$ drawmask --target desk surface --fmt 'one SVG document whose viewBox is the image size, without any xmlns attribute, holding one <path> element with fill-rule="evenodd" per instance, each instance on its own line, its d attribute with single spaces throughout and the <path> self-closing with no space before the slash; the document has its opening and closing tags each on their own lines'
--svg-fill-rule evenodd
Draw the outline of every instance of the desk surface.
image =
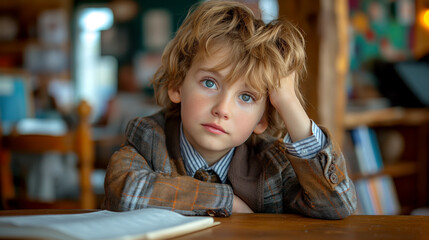
<svg viewBox="0 0 429 240">
<path fill-rule="evenodd" d="M 407 239 L 429 239 L 429 216 L 375 216 L 359 215 L 351 216 L 342 220 L 325 220 L 306 218 L 298 215 L 288 214 L 235 214 L 227 218 L 215 218 L 215 221 L 221 222 L 221 224 L 211 228 L 180 237 L 179 239 L 270 239 L 327 239 L 331 240 L 342 239 L 396 239 L 400 240 Z M 0 211 L 0 216 L 47 214 L 82 213 L 89 212 L 93 210 L 15 210 L 11 211 Z"/>
</svg>

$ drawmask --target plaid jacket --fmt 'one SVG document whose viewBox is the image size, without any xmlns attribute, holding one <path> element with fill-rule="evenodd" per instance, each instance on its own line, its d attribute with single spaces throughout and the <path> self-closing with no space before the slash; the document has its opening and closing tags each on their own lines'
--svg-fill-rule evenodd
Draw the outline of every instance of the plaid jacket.
<svg viewBox="0 0 429 240">
<path fill-rule="evenodd" d="M 327 144 L 314 159 L 302 159 L 289 155 L 281 139 L 264 140 L 256 144 L 246 143 L 236 148 L 228 173 L 228 184 L 211 183 L 198 180 L 187 175 L 180 152 L 179 139 L 180 134 L 179 129 L 180 119 L 165 119 L 164 112 L 149 117 L 133 119 L 128 125 L 126 132 L 127 144 L 113 155 L 108 166 L 105 181 L 105 195 L 104 208 L 116 211 L 124 211 L 152 207 L 168 209 L 186 215 L 198 215 L 227 216 L 231 215 L 233 195 L 235 194 L 245 201 L 254 212 L 275 213 L 298 213 L 315 218 L 340 219 L 348 216 L 354 212 L 356 207 L 356 196 L 354 186 L 347 174 L 344 158 L 340 151 L 336 151 L 326 130 L 322 129 L 327 136 Z"/>
</svg>

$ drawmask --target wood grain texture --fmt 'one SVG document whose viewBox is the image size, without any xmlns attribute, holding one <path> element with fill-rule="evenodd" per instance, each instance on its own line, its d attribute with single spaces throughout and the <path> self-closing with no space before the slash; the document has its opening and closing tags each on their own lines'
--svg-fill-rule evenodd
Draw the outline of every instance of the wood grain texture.
<svg viewBox="0 0 429 240">
<path fill-rule="evenodd" d="M 304 239 L 342 240 L 351 239 L 396 239 L 400 240 L 407 239 L 427 239 L 429 232 L 429 216 L 375 216 L 359 215 L 351 216 L 342 220 L 326 220 L 306 218 L 298 215 L 284 214 L 234 214 L 228 218 L 217 218 L 214 220 L 222 223 L 219 226 L 184 236 L 178 239 Z"/>
<path fill-rule="evenodd" d="M 361 125 L 366 125 L 370 127 L 389 126 L 395 126 L 399 125 L 410 126 L 416 126 L 429 123 L 429 109 L 415 109 L 396 107 L 392 107 L 383 109 L 360 112 L 349 112 L 345 114 L 344 121 L 344 127 L 347 129 L 352 129 Z"/>
<path fill-rule="evenodd" d="M 368 240 L 383 239 L 401 240 L 408 239 L 426 239 L 429 235 L 429 216 L 396 216 L 354 215 L 342 220 L 326 220 L 309 218 L 293 214 L 234 214 L 230 217 L 224 218 L 215 218 L 215 221 L 222 223 L 211 228 L 189 234 L 175 239 L 221 239 L 225 240 L 232 239 L 236 240 L 245 239 L 272 239 L 329 240 L 364 239 Z M 86 213 L 98 210 L 19 210 L 0 211 L 0 216 L 11 216 L 44 214 L 63 214 Z"/>
<path fill-rule="evenodd" d="M 279 17 L 282 17 L 290 21 L 300 29 L 303 33 L 306 45 L 305 48 L 307 57 L 306 62 L 307 68 L 307 72 L 300 86 L 301 91 L 306 103 L 306 109 L 308 116 L 317 123 L 319 122 L 318 107 L 318 91 L 319 83 L 318 79 L 319 73 L 319 62 L 320 40 L 319 21 L 320 5 L 319 1 L 288 0 L 289 1 L 278 1 L 279 7 Z"/>
</svg>

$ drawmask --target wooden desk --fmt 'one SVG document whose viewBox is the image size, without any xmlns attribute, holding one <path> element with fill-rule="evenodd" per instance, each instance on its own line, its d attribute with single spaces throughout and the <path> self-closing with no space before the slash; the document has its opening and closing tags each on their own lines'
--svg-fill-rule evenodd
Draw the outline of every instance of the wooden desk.
<svg viewBox="0 0 429 240">
<path fill-rule="evenodd" d="M 220 226 L 209 229 L 186 236 L 180 239 L 298 239 L 302 240 L 309 239 L 337 240 L 354 239 L 396 239 L 400 240 L 409 239 L 429 239 L 429 216 L 375 216 L 361 215 L 351 216 L 342 220 L 325 220 L 306 218 L 298 215 L 286 214 L 238 214 L 233 215 L 229 218 L 216 218 L 216 220 L 221 222 Z"/>
<path fill-rule="evenodd" d="M 309 239 L 340 240 L 349 239 L 396 239 L 400 240 L 409 239 L 429 239 L 429 216 L 369 216 L 361 215 L 351 216 L 342 220 L 325 220 L 306 218 L 298 215 L 288 214 L 235 214 L 228 218 L 214 218 L 221 223 L 220 225 L 184 236 L 177 239 L 255 239 L 298 239 L 302 240 Z M 82 213 L 94 211 L 92 210 L 12 210 L 10 211 L 0 211 L 0 216 L 47 214 Z"/>
</svg>

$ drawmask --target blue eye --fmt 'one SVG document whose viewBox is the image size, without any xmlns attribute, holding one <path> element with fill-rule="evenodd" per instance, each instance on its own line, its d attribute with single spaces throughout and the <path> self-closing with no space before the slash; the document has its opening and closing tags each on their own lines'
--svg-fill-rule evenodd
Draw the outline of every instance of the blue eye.
<svg viewBox="0 0 429 240">
<path fill-rule="evenodd" d="M 246 94 L 242 94 L 241 96 L 240 94 L 240 99 L 245 102 L 248 103 L 252 103 L 253 101 L 253 99 L 250 95 Z"/>
<path fill-rule="evenodd" d="M 203 85 L 208 88 L 212 89 L 216 89 L 216 85 L 214 81 L 207 79 L 205 80 L 203 80 Z"/>
</svg>

